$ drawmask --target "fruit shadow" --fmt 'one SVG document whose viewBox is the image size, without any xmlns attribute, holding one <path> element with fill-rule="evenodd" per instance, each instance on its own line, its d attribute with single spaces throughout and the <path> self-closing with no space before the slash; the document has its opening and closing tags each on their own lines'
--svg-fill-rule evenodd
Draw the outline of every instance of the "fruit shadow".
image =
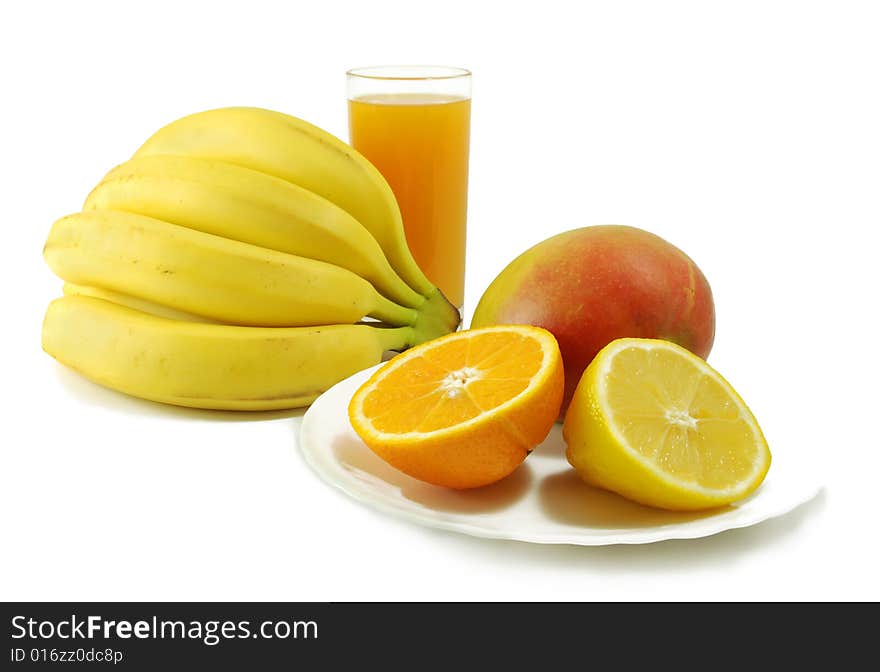
<svg viewBox="0 0 880 672">
<path fill-rule="evenodd" d="M 543 477 L 539 486 L 539 501 L 543 511 L 548 517 L 567 525 L 612 529 L 628 530 L 636 528 L 660 528 L 714 516 L 729 510 L 729 506 L 694 512 L 676 512 L 648 507 L 626 499 L 612 492 L 588 485 L 581 480 L 572 468 Z"/>
<path fill-rule="evenodd" d="M 376 488 L 396 490 L 405 498 L 428 509 L 453 513 L 481 513 L 501 510 L 515 504 L 528 492 L 534 479 L 533 471 L 526 462 L 509 476 L 493 484 L 468 490 L 455 490 L 424 483 L 393 468 L 376 455 L 359 439 L 349 434 L 342 434 L 334 439 L 330 448 L 334 453 L 336 460 L 355 476 Z"/>
<path fill-rule="evenodd" d="M 645 544 L 621 544 L 594 546 L 584 546 L 573 544 L 533 544 L 510 540 L 490 540 L 456 534 L 455 542 L 473 553 L 501 562 L 509 562 L 512 557 L 539 566 L 581 571 L 586 565 L 593 571 L 613 576 L 632 574 L 642 576 L 647 572 L 667 572 L 673 574 L 686 574 L 698 568 L 720 567 L 737 568 L 746 556 L 766 553 L 770 548 L 784 544 L 826 508 L 828 495 L 824 487 L 814 498 L 790 512 L 755 525 L 732 529 L 708 536 L 694 539 L 671 539 Z M 431 530 L 433 534 L 455 535 L 450 532 Z"/>
<path fill-rule="evenodd" d="M 274 411 L 231 411 L 200 409 L 182 407 L 140 399 L 106 388 L 91 381 L 57 363 L 56 368 L 57 377 L 62 387 L 71 395 L 83 403 L 133 415 L 160 415 L 171 419 L 238 422 L 250 422 L 302 417 L 306 409 L 289 409 Z"/>
<path fill-rule="evenodd" d="M 626 499 L 612 492 L 588 485 L 580 479 L 565 457 L 565 443 L 562 436 L 561 425 L 557 424 L 543 443 L 534 452 L 528 460 L 541 460 L 543 476 L 537 486 L 539 505 L 547 517 L 565 525 L 624 530 L 636 528 L 658 527 L 686 522 L 718 514 L 731 508 L 724 507 L 698 512 L 672 512 L 645 506 Z"/>
</svg>

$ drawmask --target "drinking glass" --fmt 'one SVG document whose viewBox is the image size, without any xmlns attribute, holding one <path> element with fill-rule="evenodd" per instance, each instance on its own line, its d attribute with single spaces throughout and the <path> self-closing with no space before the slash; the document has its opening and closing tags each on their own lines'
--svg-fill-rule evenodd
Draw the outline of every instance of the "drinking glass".
<svg viewBox="0 0 880 672">
<path fill-rule="evenodd" d="M 431 282 L 440 288 L 450 301 L 461 310 L 464 294 L 468 176 L 471 99 L 471 73 L 465 69 L 441 66 L 382 66 L 351 69 L 347 74 L 350 143 L 376 166 L 389 183 L 400 207 L 407 242 L 416 261 Z"/>
</svg>

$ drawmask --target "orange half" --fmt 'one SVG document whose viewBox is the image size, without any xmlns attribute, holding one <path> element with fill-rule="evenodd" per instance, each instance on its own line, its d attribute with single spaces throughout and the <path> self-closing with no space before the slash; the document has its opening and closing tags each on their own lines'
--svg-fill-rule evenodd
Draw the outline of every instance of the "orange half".
<svg viewBox="0 0 880 672">
<path fill-rule="evenodd" d="M 458 332 L 421 344 L 399 355 L 380 368 L 357 391 L 349 404 L 349 417 L 354 430 L 375 453 L 400 471 L 432 484 L 454 488 L 472 488 L 492 483 L 510 474 L 548 434 L 560 410 L 563 392 L 563 366 L 558 345 L 552 333 L 534 326 L 505 325 Z"/>
</svg>

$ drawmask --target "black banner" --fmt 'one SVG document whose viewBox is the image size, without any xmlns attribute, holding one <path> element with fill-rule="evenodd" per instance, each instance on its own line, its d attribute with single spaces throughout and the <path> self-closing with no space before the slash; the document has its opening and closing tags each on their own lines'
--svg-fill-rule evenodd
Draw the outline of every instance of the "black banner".
<svg viewBox="0 0 880 672">
<path fill-rule="evenodd" d="M 789 663 L 801 652 L 814 663 L 830 651 L 839 665 L 872 639 L 876 618 L 842 619 L 817 605 L 693 604 L 400 603 L 390 604 L 348 603 L 8 603 L 1 605 L 6 641 L 4 670 L 51 669 L 204 669 L 217 665 L 225 669 L 264 669 L 308 663 L 311 669 L 341 669 L 343 665 L 385 669 L 405 669 L 442 664 L 468 670 L 476 659 L 538 664 L 540 669 L 561 661 L 582 662 L 584 667 L 598 667 L 601 659 L 627 669 L 638 660 L 690 669 L 707 651 L 722 655 L 725 663 L 756 664 L 756 649 L 785 654 Z M 844 636 L 845 647 L 834 641 L 835 634 Z"/>
</svg>

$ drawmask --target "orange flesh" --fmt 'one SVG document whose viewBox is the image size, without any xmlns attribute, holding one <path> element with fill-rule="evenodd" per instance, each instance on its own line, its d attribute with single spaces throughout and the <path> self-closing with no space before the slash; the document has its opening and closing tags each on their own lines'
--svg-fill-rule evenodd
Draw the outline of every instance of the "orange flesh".
<svg viewBox="0 0 880 672">
<path fill-rule="evenodd" d="M 484 334 L 476 338 L 452 340 L 427 350 L 419 357 L 388 373 L 364 399 L 363 411 L 377 431 L 390 433 L 429 432 L 465 422 L 508 401 L 525 390 L 542 365 L 544 356 L 539 342 L 519 335 L 499 332 Z"/>
</svg>

